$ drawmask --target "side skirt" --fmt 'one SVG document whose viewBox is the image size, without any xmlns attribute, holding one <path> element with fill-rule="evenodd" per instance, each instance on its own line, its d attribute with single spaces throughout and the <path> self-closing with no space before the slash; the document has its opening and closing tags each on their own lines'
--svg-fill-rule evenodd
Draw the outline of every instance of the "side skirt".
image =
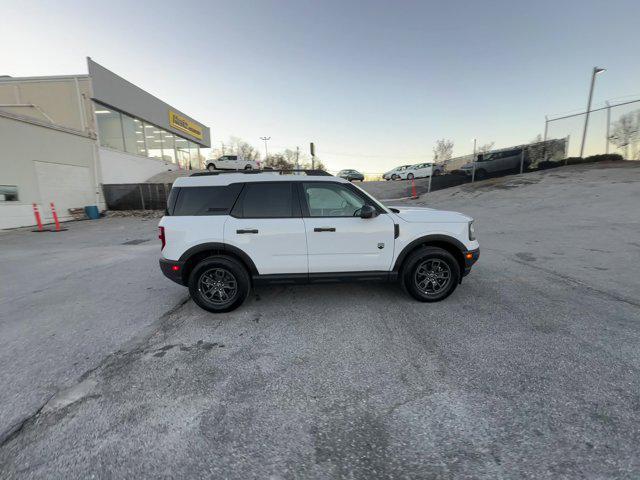
<svg viewBox="0 0 640 480">
<path fill-rule="evenodd" d="M 320 273 L 298 274 L 281 274 L 255 275 L 252 277 L 254 284 L 258 285 L 269 284 L 291 284 L 324 283 L 355 282 L 377 281 L 382 282 L 393 281 L 397 279 L 397 273 L 386 271 L 367 271 L 365 272 L 338 272 Z"/>
</svg>

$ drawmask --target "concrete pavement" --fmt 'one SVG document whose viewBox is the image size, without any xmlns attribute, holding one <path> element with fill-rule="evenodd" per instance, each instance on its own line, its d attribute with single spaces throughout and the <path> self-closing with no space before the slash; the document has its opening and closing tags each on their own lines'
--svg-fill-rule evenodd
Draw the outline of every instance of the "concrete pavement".
<svg viewBox="0 0 640 480">
<path fill-rule="evenodd" d="M 637 478 L 640 474 L 640 431 L 640 276 L 634 271 L 640 259 L 638 204 L 640 197 L 640 167 L 628 165 L 575 167 L 499 179 L 437 192 L 413 202 L 472 214 L 476 218 L 482 251 L 479 263 L 449 300 L 435 304 L 416 303 L 394 285 L 366 284 L 262 287 L 237 311 L 215 316 L 185 300 L 186 290 L 161 278 L 156 265 L 155 224 L 126 219 L 107 220 L 72 229 L 78 246 L 62 252 L 50 246 L 61 272 L 58 278 L 27 253 L 32 234 L 0 235 L 2 267 L 35 269 L 40 279 L 30 288 L 31 275 L 22 274 L 7 293 L 25 296 L 2 304 L 12 312 L 1 321 L 3 385 L 10 385 L 11 396 L 0 391 L 2 407 L 28 418 L 0 447 L 0 478 L 153 478 L 157 477 L 272 478 Z M 125 247 L 124 231 L 149 243 Z M 88 293 L 98 290 L 97 305 L 63 285 Z M 62 298 L 49 316 L 44 308 L 55 292 Z M 77 367 L 70 361 L 83 355 L 90 357 Z M 93 248 L 95 235 L 104 240 Z"/>
</svg>

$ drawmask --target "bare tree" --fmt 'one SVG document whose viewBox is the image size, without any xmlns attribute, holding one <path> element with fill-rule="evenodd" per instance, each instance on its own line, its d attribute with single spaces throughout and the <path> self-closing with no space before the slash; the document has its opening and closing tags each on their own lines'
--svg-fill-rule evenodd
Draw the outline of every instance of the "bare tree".
<svg viewBox="0 0 640 480">
<path fill-rule="evenodd" d="M 246 160 L 254 161 L 259 160 L 261 155 L 255 147 L 242 139 L 235 137 L 230 137 L 228 141 L 222 143 L 220 148 L 211 149 L 210 158 L 218 158 L 223 155 L 237 155 Z"/>
<path fill-rule="evenodd" d="M 488 152 L 494 148 L 495 143 L 496 142 L 493 141 L 486 143 L 477 147 L 476 152 L 476 153 L 483 154 Z"/>
<path fill-rule="evenodd" d="M 436 145 L 433 149 L 434 157 L 434 161 L 441 163 L 452 158 L 454 144 L 453 141 L 446 139 L 441 139 L 436 141 Z"/>
<path fill-rule="evenodd" d="M 276 170 L 290 170 L 295 168 L 293 163 L 289 162 L 282 153 L 270 154 L 265 161 L 264 166 L 272 168 Z"/>
<path fill-rule="evenodd" d="M 609 137 L 609 141 L 617 147 L 624 149 L 624 158 L 629 159 L 629 145 L 633 144 L 639 140 L 640 132 L 640 111 L 636 111 L 621 115 L 618 120 L 614 122 L 612 132 Z"/>
</svg>

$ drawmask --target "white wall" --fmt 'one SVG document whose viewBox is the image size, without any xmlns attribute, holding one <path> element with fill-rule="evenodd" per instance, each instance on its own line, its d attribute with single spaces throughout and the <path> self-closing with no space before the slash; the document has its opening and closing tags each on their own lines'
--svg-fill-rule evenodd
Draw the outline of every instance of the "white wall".
<svg viewBox="0 0 640 480">
<path fill-rule="evenodd" d="M 94 170 L 94 155 L 95 141 L 79 132 L 75 134 L 48 127 L 0 114 L 0 184 L 18 186 L 18 202 L 0 202 L 0 229 L 36 225 L 31 204 L 38 204 L 44 221 L 49 224 L 52 220 L 49 203 L 54 201 L 60 220 L 72 219 L 67 209 L 95 205 L 102 207 L 100 190 L 96 188 L 96 180 Z"/>
<path fill-rule="evenodd" d="M 137 183 L 144 182 L 153 176 L 159 173 L 178 169 L 177 165 L 161 160 L 134 155 L 103 147 L 99 147 L 99 153 L 103 184 L 126 183 Z"/>
</svg>

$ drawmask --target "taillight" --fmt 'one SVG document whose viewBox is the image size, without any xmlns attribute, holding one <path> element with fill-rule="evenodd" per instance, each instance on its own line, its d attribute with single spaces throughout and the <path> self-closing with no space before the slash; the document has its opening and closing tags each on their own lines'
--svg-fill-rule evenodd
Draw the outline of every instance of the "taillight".
<svg viewBox="0 0 640 480">
<path fill-rule="evenodd" d="M 158 237 L 161 241 L 161 251 L 166 246 L 165 231 L 164 227 L 160 226 L 159 229 L 159 233 Z"/>
</svg>

